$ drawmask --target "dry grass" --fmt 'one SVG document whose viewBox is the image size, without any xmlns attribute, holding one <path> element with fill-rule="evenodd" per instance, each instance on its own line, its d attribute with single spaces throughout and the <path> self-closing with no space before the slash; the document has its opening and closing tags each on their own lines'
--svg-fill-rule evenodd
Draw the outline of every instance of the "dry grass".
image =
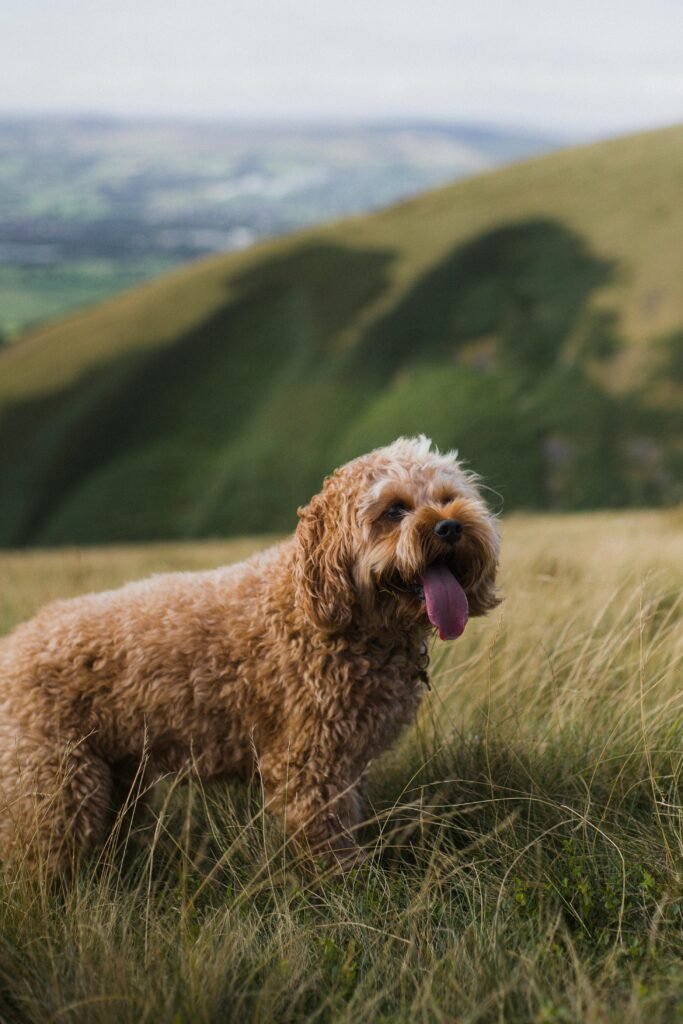
<svg viewBox="0 0 683 1024">
<path fill-rule="evenodd" d="M 115 587 L 128 581 L 156 573 L 180 570 L 199 570 L 240 560 L 270 543 L 267 537 L 226 541 L 206 541 L 197 544 L 167 543 L 101 548 L 67 548 L 55 550 L 15 551 L 0 551 L 0 635 L 30 616 L 48 601 Z"/>
<path fill-rule="evenodd" d="M 683 516 L 680 512 L 514 518 L 505 524 L 504 605 L 491 619 L 471 624 L 461 642 L 435 649 L 435 685 L 418 727 L 371 774 L 366 842 L 373 853 L 371 864 L 344 878 L 304 874 L 283 845 L 279 822 L 261 817 L 258 790 L 166 786 L 149 818 L 122 815 L 111 847 L 70 885 L 49 886 L 18 869 L 3 878 L 0 938 L 0 1021 L 28 1022 L 401 1021 L 655 1022 L 683 1019 L 683 801 L 683 696 L 681 692 L 683 545 Z M 0 624 L 4 629 L 47 599 L 172 566 L 196 567 L 243 555 L 247 543 L 0 555 Z"/>
</svg>

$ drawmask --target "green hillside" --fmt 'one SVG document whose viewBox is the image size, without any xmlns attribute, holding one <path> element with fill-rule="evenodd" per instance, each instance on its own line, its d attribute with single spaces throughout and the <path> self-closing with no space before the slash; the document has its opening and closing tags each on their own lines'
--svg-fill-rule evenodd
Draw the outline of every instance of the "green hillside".
<svg viewBox="0 0 683 1024">
<path fill-rule="evenodd" d="M 430 193 L 384 211 L 193 265 L 33 334 L 0 354 L 0 545 L 37 544 L 280 531 L 293 525 L 295 507 L 316 489 L 324 472 L 350 456 L 406 432 L 426 431 L 442 445 L 454 446 L 502 497 L 505 507 L 582 508 L 666 503 L 683 498 L 683 128 L 673 128 L 546 156 Z"/>
</svg>

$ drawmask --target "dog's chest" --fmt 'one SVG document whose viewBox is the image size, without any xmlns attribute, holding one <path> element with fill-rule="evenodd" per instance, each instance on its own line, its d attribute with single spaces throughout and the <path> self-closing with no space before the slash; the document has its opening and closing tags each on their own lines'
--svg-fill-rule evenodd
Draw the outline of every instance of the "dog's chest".
<svg viewBox="0 0 683 1024">
<path fill-rule="evenodd" d="M 315 691 L 316 711 L 321 731 L 331 744 L 343 749 L 345 753 L 363 757 L 369 751 L 379 751 L 392 742 L 404 726 L 412 721 L 426 689 L 428 659 L 425 646 L 420 643 L 413 645 L 404 644 L 365 646 L 361 653 L 351 648 L 328 655 L 326 665 L 321 665 L 323 684 Z"/>
</svg>

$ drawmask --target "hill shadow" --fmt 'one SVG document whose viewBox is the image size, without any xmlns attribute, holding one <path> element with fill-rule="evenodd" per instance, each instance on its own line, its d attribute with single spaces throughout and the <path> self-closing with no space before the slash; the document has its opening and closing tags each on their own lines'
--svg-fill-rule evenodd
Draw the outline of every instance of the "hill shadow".
<svg viewBox="0 0 683 1024">
<path fill-rule="evenodd" d="M 591 295 L 613 278 L 614 265 L 591 252 L 581 238 L 558 221 L 538 218 L 495 228 L 453 249 L 438 265 L 426 272 L 387 315 L 373 325 L 354 355 L 376 378 L 389 379 L 397 367 L 418 361 L 453 360 L 464 343 L 495 334 L 501 339 L 495 360 L 498 365 L 537 374 L 548 370 L 556 361 L 565 342 L 585 312 Z"/>
<path fill-rule="evenodd" d="M 496 227 L 454 248 L 411 287 L 389 312 L 374 323 L 348 357 L 345 372 L 350 379 L 364 380 L 368 396 L 365 410 L 343 438 L 337 452 L 340 461 L 399 435 L 425 431 L 442 447 L 456 447 L 489 484 L 502 493 L 506 507 L 548 507 L 587 508 L 658 499 L 664 479 L 635 479 L 625 463 L 623 438 L 629 422 L 636 423 L 636 407 L 629 396 L 611 397 L 597 381 L 622 346 L 614 313 L 594 308 L 595 292 L 614 280 L 615 264 L 594 254 L 581 237 L 557 220 L 536 218 Z"/>
<path fill-rule="evenodd" d="M 185 507 L 196 496 L 203 452 L 214 452 L 237 434 L 280 381 L 294 383 L 316 373 L 334 336 L 386 288 L 392 255 L 389 251 L 355 249 L 327 243 L 305 243 L 283 257 L 263 261 L 248 272 L 226 278 L 226 305 L 170 345 L 149 347 L 106 362 L 57 393 L 6 406 L 0 413 L 2 501 L 0 505 L 0 545 L 23 545 L 35 541 L 60 504 L 92 474 L 104 474 L 106 467 L 127 458 L 129 472 L 121 474 L 120 484 L 102 486 L 108 497 L 72 514 L 83 521 L 73 536 L 75 540 L 146 538 L 178 535 Z M 119 525 L 103 532 L 93 519 L 103 514 Z M 157 458 L 145 461 L 142 452 L 156 446 Z"/>
</svg>

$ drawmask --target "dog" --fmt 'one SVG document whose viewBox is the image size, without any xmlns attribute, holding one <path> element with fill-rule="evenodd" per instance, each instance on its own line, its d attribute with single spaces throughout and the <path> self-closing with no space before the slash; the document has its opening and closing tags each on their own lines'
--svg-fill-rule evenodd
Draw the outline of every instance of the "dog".
<svg viewBox="0 0 683 1024">
<path fill-rule="evenodd" d="M 360 851 L 355 832 L 361 817 L 359 782 L 370 762 L 383 752 L 414 717 L 428 683 L 428 637 L 435 628 L 443 641 L 458 638 L 470 617 L 483 615 L 500 603 L 495 584 L 499 553 L 497 523 L 480 496 L 476 477 L 463 469 L 455 453 L 440 453 L 425 436 L 401 438 L 333 471 L 309 504 L 299 509 L 295 535 L 239 564 L 203 572 L 163 574 L 110 591 L 54 602 L 0 641 L 0 856 L 20 855 L 59 872 L 105 841 L 112 824 L 116 786 L 144 762 L 156 773 L 194 773 L 202 780 L 260 777 L 268 809 L 285 814 L 287 830 L 306 850 L 343 864 L 353 863 Z"/>
</svg>

